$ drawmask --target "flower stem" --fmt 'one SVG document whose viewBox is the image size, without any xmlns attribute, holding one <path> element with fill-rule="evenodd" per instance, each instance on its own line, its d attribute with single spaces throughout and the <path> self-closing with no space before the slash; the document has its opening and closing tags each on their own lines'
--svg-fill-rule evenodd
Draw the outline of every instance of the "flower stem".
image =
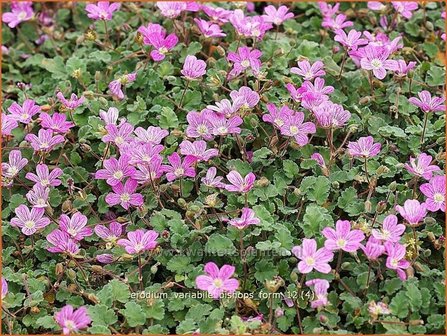
<svg viewBox="0 0 447 336">
<path fill-rule="evenodd" d="M 110 43 L 109 34 L 107 25 L 107 21 L 105 20 L 103 20 L 104 24 L 105 33 L 106 41 L 109 45 Z"/>
<path fill-rule="evenodd" d="M 428 118 L 428 113 L 424 113 L 424 121 L 423 130 L 421 136 L 420 142 L 421 146 L 423 144 L 426 130 Z"/>
<path fill-rule="evenodd" d="M 242 261 L 244 274 L 243 289 L 245 289 L 248 275 L 248 271 L 246 261 L 246 257 L 244 251 L 243 235 L 243 231 L 244 230 L 240 229 L 240 238 L 239 236 L 240 244 L 240 256 Z"/>
<path fill-rule="evenodd" d="M 182 106 L 185 95 L 190 83 L 190 80 L 187 80 L 185 88 L 182 94 L 180 102 L 177 109 L 182 108 Z"/>
<path fill-rule="evenodd" d="M 346 49 L 344 54 L 343 57 L 341 65 L 341 67 L 338 77 L 338 81 L 341 78 L 345 65 L 347 58 L 347 56 L 348 50 Z"/>
<path fill-rule="evenodd" d="M 138 266 L 139 278 L 140 290 L 143 291 L 143 284 L 142 267 L 141 258 L 141 254 L 138 254 Z"/>
<path fill-rule="evenodd" d="M 368 184 L 370 184 L 370 182 L 367 166 L 367 158 L 365 158 L 364 163 L 364 165 L 366 177 Z"/>
<path fill-rule="evenodd" d="M 338 255 L 338 259 L 336 269 L 336 273 L 339 273 L 339 271 L 341 264 L 343 251 L 340 248 Z"/>
</svg>

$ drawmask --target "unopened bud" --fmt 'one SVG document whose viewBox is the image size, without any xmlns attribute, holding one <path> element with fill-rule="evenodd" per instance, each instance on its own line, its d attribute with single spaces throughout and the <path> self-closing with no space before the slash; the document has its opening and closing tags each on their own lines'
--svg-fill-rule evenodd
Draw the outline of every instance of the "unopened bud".
<svg viewBox="0 0 447 336">
<path fill-rule="evenodd" d="M 177 204 L 183 209 L 185 209 L 186 208 L 188 204 L 184 198 L 180 198 L 177 200 Z"/>
<path fill-rule="evenodd" d="M 87 295 L 88 300 L 94 303 L 95 304 L 99 304 L 100 302 L 99 298 L 94 294 L 91 293 Z"/>
<path fill-rule="evenodd" d="M 50 111 L 51 110 L 51 106 L 47 104 L 46 104 L 42 106 L 41 107 L 41 111 L 46 112 Z"/>
<path fill-rule="evenodd" d="M 371 212 L 372 208 L 372 206 L 371 201 L 368 200 L 364 202 L 365 210 L 365 212 Z"/>
<path fill-rule="evenodd" d="M 265 187 L 269 185 L 270 183 L 270 181 L 264 176 L 263 176 L 257 181 L 256 185 L 260 187 Z"/>
<path fill-rule="evenodd" d="M 40 309 L 36 306 L 32 306 L 30 310 L 32 314 L 38 314 L 40 311 Z"/>
<path fill-rule="evenodd" d="M 424 224 L 428 225 L 432 225 L 436 224 L 436 220 L 432 217 L 425 217 L 424 222 Z"/>
<path fill-rule="evenodd" d="M 58 276 L 62 274 L 64 270 L 64 267 L 62 263 L 57 263 L 55 269 L 55 274 Z"/>
<path fill-rule="evenodd" d="M 393 192 L 395 191 L 397 187 L 397 183 L 394 181 L 392 182 L 391 182 L 389 186 L 389 190 Z"/>
<path fill-rule="evenodd" d="M 97 39 L 97 35 L 95 31 L 91 30 L 86 30 L 88 31 L 84 34 L 84 38 L 89 41 L 95 41 Z"/>
<path fill-rule="evenodd" d="M 320 315 L 319 318 L 321 324 L 326 324 L 328 321 L 328 319 L 326 315 Z"/>
<path fill-rule="evenodd" d="M 386 207 L 386 202 L 384 201 L 379 201 L 376 206 L 376 212 L 379 214 L 385 211 Z"/>
</svg>

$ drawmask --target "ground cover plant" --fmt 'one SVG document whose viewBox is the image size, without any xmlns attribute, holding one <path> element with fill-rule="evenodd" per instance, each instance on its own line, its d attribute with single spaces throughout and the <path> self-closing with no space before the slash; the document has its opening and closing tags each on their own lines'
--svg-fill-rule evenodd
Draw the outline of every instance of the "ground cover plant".
<svg viewBox="0 0 447 336">
<path fill-rule="evenodd" d="M 43 3 L 17 2 L 3 5 L 2 26 L 2 331 L 11 334 L 67 333 L 107 334 L 148 333 L 181 334 L 303 333 L 424 334 L 445 333 L 445 229 L 445 57 L 444 10 L 442 2 L 289 3 L 285 5 L 264 3 L 127 2 L 123 3 Z"/>
</svg>

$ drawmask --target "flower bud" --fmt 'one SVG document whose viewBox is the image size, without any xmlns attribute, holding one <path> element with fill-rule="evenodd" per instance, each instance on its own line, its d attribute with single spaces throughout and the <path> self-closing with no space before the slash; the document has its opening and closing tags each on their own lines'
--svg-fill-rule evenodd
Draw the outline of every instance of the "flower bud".
<svg viewBox="0 0 447 336">
<path fill-rule="evenodd" d="M 89 30 L 86 31 L 84 35 L 85 40 L 90 41 L 95 41 L 97 39 L 97 35 L 95 31 L 89 29 Z"/>
<path fill-rule="evenodd" d="M 77 69 L 76 69 L 72 72 L 71 76 L 76 79 L 77 79 L 81 78 L 82 74 L 82 72 L 80 68 Z"/>
<path fill-rule="evenodd" d="M 136 43 L 141 46 L 142 46 L 144 42 L 143 43 L 144 38 L 142 34 L 139 32 L 137 32 L 137 33 L 134 40 L 135 40 L 135 44 Z"/>
<path fill-rule="evenodd" d="M 389 186 L 389 190 L 393 192 L 395 191 L 397 187 L 397 183 L 394 181 L 392 182 L 391 182 Z"/>
<path fill-rule="evenodd" d="M 265 282 L 265 286 L 268 291 L 272 293 L 273 293 L 277 292 L 280 287 L 284 286 L 285 282 L 284 281 L 281 277 L 277 276 L 272 280 L 268 280 Z"/>
<path fill-rule="evenodd" d="M 270 181 L 264 176 L 262 176 L 256 183 L 257 186 L 260 187 L 265 187 L 269 185 L 270 183 Z"/>
<path fill-rule="evenodd" d="M 67 269 L 67 276 L 71 279 L 76 279 L 76 273 L 73 269 L 69 269 L 68 271 Z"/>
<path fill-rule="evenodd" d="M 293 271 L 290 276 L 291 281 L 296 282 L 298 281 L 298 274 L 294 271 Z"/>
<path fill-rule="evenodd" d="M 372 208 L 372 206 L 371 201 L 367 200 L 364 203 L 365 208 L 365 212 L 371 212 Z"/>
<path fill-rule="evenodd" d="M 372 99 L 370 96 L 364 96 L 366 97 L 362 97 L 359 101 L 359 104 L 362 105 L 366 105 L 370 103 Z"/>
<path fill-rule="evenodd" d="M 407 276 L 407 278 L 411 278 L 414 277 L 414 268 L 411 266 L 409 266 L 405 271 L 405 272 Z"/>
<path fill-rule="evenodd" d="M 184 198 L 180 198 L 177 200 L 177 204 L 183 209 L 187 209 L 186 208 L 188 204 L 185 200 Z"/>
<path fill-rule="evenodd" d="M 57 263 L 55 269 L 55 273 L 57 276 L 61 275 L 64 271 L 64 267 L 62 263 Z"/>
<path fill-rule="evenodd" d="M 37 314 L 41 311 L 40 310 L 38 307 L 34 306 L 32 308 L 31 306 L 30 312 L 33 314 Z"/>
<path fill-rule="evenodd" d="M 436 224 L 436 220 L 432 217 L 426 217 L 424 220 L 424 224 L 428 225 L 432 225 Z"/>
<path fill-rule="evenodd" d="M 284 310 L 281 308 L 279 307 L 275 309 L 275 317 L 277 317 L 278 318 L 283 316 L 284 314 Z"/>
<path fill-rule="evenodd" d="M 158 271 L 158 263 L 154 265 L 152 267 L 151 265 L 150 271 L 152 274 L 156 274 Z"/>
<path fill-rule="evenodd" d="M 327 317 L 327 316 L 322 314 L 322 315 L 319 316 L 319 320 L 321 324 L 325 324 L 329 321 Z"/>
<path fill-rule="evenodd" d="M 381 213 L 385 211 L 386 207 L 386 202 L 384 201 L 379 201 L 376 206 L 376 212 L 380 214 Z"/>
<path fill-rule="evenodd" d="M 424 321 L 422 320 L 410 320 L 409 323 L 410 326 L 420 325 L 424 325 Z"/>
<path fill-rule="evenodd" d="M 388 167 L 381 165 L 383 166 L 379 166 L 376 171 L 377 175 L 380 175 L 385 174 L 390 172 L 388 171 L 390 171 Z"/>
<path fill-rule="evenodd" d="M 99 298 L 94 294 L 91 293 L 87 295 L 87 299 L 93 303 L 95 304 L 99 304 L 100 302 Z"/>
</svg>

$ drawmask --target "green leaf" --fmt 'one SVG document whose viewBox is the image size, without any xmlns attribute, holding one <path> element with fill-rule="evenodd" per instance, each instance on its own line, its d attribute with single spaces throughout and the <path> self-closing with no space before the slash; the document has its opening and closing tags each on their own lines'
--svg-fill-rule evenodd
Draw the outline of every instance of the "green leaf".
<svg viewBox="0 0 447 336">
<path fill-rule="evenodd" d="M 135 327 L 140 325 L 144 325 L 146 321 L 146 316 L 141 306 L 134 302 L 129 302 L 125 304 L 125 309 L 121 309 L 120 312 L 126 319 L 126 320 L 130 327 Z"/>
<path fill-rule="evenodd" d="M 302 227 L 305 237 L 310 238 L 314 237 L 320 234 L 321 230 L 325 227 L 330 226 L 334 226 L 334 222 L 327 209 L 316 205 L 309 205 L 306 209 L 305 213 L 303 217 L 303 222 Z"/>
<path fill-rule="evenodd" d="M 213 233 L 209 238 L 205 246 L 207 252 L 212 254 L 223 255 L 228 255 L 232 254 L 237 251 L 236 250 L 231 240 L 225 236 L 217 233 Z"/>
<path fill-rule="evenodd" d="M 164 129 L 174 128 L 178 127 L 179 123 L 177 116 L 175 113 L 171 108 L 167 107 L 163 107 L 160 115 L 159 122 L 159 126 Z"/>
<path fill-rule="evenodd" d="M 118 319 L 114 311 L 106 306 L 102 304 L 97 305 L 88 307 L 88 312 L 90 317 L 95 325 L 106 326 L 106 327 L 112 325 L 118 321 Z"/>
<path fill-rule="evenodd" d="M 298 175 L 299 171 L 299 166 L 294 162 L 290 160 L 284 160 L 283 163 L 283 169 L 287 177 L 292 178 L 293 178 Z"/>
</svg>

